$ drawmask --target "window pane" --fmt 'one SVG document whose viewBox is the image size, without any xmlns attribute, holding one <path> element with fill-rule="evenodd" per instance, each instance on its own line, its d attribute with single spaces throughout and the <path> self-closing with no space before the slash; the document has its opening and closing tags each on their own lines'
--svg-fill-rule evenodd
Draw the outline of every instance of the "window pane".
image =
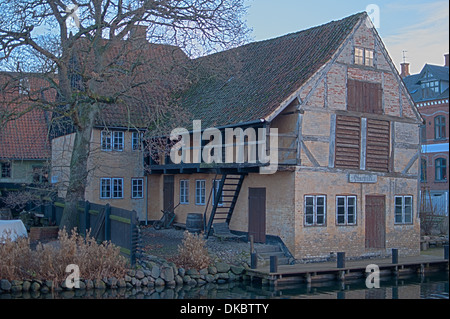
<svg viewBox="0 0 450 319">
<path fill-rule="evenodd" d="M 363 65 L 364 63 L 364 50 L 359 48 L 355 48 L 355 64 Z"/>
<path fill-rule="evenodd" d="M 312 225 L 314 222 L 314 198 L 313 196 L 309 196 L 305 198 L 305 223 L 308 225 Z"/>
<path fill-rule="evenodd" d="M 403 221 L 402 213 L 403 209 L 402 210 L 403 204 L 403 198 L 401 197 L 395 197 L 395 223 L 402 223 Z"/>
<path fill-rule="evenodd" d="M 353 197 L 348 197 L 347 216 L 347 220 L 348 224 L 355 224 L 356 222 L 356 199 Z"/>
<path fill-rule="evenodd" d="M 340 224 L 345 224 L 345 198 L 343 197 L 339 197 L 337 200 L 337 223 Z"/>
<path fill-rule="evenodd" d="M 366 49 L 365 52 L 365 65 L 368 66 L 373 66 L 373 62 L 374 52 L 371 50 Z"/>
<path fill-rule="evenodd" d="M 102 132 L 101 135 L 101 146 L 102 150 L 111 150 L 112 146 L 111 139 L 111 132 Z"/>
<path fill-rule="evenodd" d="M 101 198 L 110 198 L 111 196 L 111 180 L 109 179 L 104 178 L 102 179 L 101 180 L 101 195 L 100 193 Z"/>
<path fill-rule="evenodd" d="M 405 223 L 411 223 L 412 221 L 412 208 L 411 197 L 406 197 L 405 200 Z M 408 201 L 409 198 L 409 204 L 407 203 Z"/>
<path fill-rule="evenodd" d="M 321 196 L 319 197 L 317 197 L 317 203 L 316 207 L 317 213 L 316 211 L 317 217 L 316 216 L 317 221 L 317 224 L 320 225 L 324 225 L 325 223 L 325 197 Z"/>
</svg>

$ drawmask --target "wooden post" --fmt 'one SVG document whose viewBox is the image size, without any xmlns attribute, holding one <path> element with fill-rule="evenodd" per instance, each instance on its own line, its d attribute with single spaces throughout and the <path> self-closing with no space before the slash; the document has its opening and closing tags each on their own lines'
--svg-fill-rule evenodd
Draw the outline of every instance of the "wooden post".
<svg viewBox="0 0 450 319">
<path fill-rule="evenodd" d="M 444 245 L 444 258 L 445 260 L 449 260 L 449 245 Z"/>
<path fill-rule="evenodd" d="M 398 264 L 398 249 L 394 249 L 396 248 L 392 249 L 392 264 Z"/>
<path fill-rule="evenodd" d="M 89 212 L 90 208 L 90 202 L 86 200 L 85 202 L 84 211 L 84 223 L 85 227 L 84 231 L 85 237 L 86 237 L 88 230 L 89 232 L 90 226 L 90 216 Z"/>
<path fill-rule="evenodd" d="M 255 253 L 251 253 L 251 269 L 256 269 L 257 267 L 257 254 Z"/>
<path fill-rule="evenodd" d="M 345 268 L 345 252 L 338 252 L 337 255 L 337 268 Z"/>
<path fill-rule="evenodd" d="M 278 272 L 278 257 L 276 256 L 270 256 L 270 271 L 271 273 L 275 273 Z"/>
<path fill-rule="evenodd" d="M 110 220 L 111 206 L 108 204 L 106 204 L 105 211 L 105 241 L 109 241 L 111 238 L 111 225 Z"/>
<path fill-rule="evenodd" d="M 250 254 L 253 254 L 254 252 L 254 237 L 253 235 L 249 235 L 250 243 Z"/>
</svg>

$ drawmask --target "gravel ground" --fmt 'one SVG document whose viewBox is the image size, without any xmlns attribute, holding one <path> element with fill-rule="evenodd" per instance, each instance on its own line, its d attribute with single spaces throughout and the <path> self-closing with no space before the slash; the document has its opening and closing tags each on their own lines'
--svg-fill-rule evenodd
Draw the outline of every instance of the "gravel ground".
<svg viewBox="0 0 450 319">
<path fill-rule="evenodd" d="M 169 260 L 176 260 L 179 245 L 181 244 L 184 236 L 184 230 L 168 229 L 156 230 L 150 226 L 145 226 L 141 228 L 142 241 L 145 253 L 157 256 Z M 211 256 L 212 256 L 215 261 L 222 261 L 230 264 L 241 265 L 243 261 L 250 265 L 250 244 L 246 242 L 231 240 L 221 240 L 212 236 L 207 241 L 207 247 Z"/>
</svg>

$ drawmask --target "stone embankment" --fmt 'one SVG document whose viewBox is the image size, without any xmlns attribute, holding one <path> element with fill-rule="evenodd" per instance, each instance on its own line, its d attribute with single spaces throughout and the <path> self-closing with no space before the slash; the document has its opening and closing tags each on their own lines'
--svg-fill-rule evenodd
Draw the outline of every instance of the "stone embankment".
<svg viewBox="0 0 450 319">
<path fill-rule="evenodd" d="M 173 263 L 154 256 L 145 256 L 138 261 L 136 267 L 127 271 L 126 275 L 122 278 L 106 278 L 93 280 L 87 279 L 79 279 L 80 289 L 70 289 L 66 287 L 65 281 L 59 284 L 49 280 L 12 280 L 0 279 L 0 294 L 6 293 L 19 294 L 23 292 L 30 293 L 39 293 L 44 294 L 54 292 L 60 292 L 70 290 L 80 291 L 96 289 L 102 290 L 109 289 L 131 289 L 143 287 L 150 288 L 159 288 L 164 287 L 173 288 L 185 285 L 193 287 L 208 284 L 223 284 L 233 282 L 241 281 L 245 274 L 245 267 L 241 266 L 231 265 L 221 262 L 217 262 L 206 268 L 200 270 L 179 268 Z"/>
</svg>

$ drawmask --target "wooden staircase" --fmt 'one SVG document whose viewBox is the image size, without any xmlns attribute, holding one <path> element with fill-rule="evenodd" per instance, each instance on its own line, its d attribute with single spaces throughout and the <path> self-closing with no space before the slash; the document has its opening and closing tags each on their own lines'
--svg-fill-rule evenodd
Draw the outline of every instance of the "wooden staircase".
<svg viewBox="0 0 450 319">
<path fill-rule="evenodd" d="M 218 187 L 217 188 L 214 182 L 206 207 L 204 215 L 205 222 L 211 198 L 213 198 L 211 213 L 207 224 L 205 228 L 205 238 L 208 238 L 215 223 L 224 223 L 229 227 L 236 203 L 240 193 L 245 176 L 244 174 L 222 174 Z M 216 188 L 217 190 L 217 194 L 212 194 Z M 214 181 L 217 181 L 217 174 Z"/>
</svg>

